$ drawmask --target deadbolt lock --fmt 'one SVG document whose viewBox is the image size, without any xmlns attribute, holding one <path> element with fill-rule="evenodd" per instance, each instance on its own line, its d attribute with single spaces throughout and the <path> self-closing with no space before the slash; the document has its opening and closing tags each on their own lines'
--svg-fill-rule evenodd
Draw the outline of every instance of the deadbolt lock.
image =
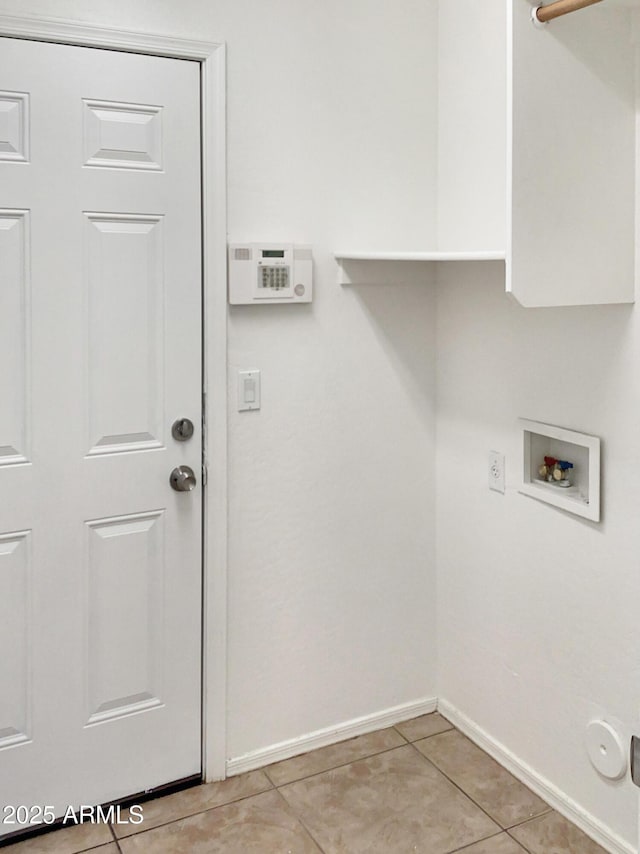
<svg viewBox="0 0 640 854">
<path fill-rule="evenodd" d="M 182 418 L 177 420 L 176 420 L 172 426 L 172 435 L 175 440 L 183 442 L 189 440 L 194 435 L 194 424 L 189 418 Z"/>
</svg>

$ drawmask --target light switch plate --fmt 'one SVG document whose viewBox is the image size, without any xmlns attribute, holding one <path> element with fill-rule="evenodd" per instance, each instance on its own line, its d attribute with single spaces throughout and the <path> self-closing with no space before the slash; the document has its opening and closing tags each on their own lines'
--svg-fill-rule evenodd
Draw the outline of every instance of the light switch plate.
<svg viewBox="0 0 640 854">
<path fill-rule="evenodd" d="M 250 371 L 238 371 L 238 411 L 259 410 L 261 405 L 261 393 L 260 370 L 252 370 Z"/>
</svg>

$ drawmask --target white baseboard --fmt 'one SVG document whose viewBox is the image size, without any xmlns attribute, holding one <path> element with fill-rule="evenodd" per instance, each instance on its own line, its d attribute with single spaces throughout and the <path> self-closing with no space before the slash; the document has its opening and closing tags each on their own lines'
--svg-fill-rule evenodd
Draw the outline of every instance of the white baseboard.
<svg viewBox="0 0 640 854">
<path fill-rule="evenodd" d="M 351 720 L 335 726 L 320 730 L 227 760 L 226 767 L 227 776 L 232 776 L 255 769 L 360 735 L 370 733 L 436 710 L 438 700 L 434 697 L 396 706 L 370 715 Z"/>
<path fill-rule="evenodd" d="M 473 741 L 558 812 L 568 819 L 596 842 L 612 854 L 637 854 L 637 849 L 612 831 L 556 787 L 483 730 L 473 721 L 446 700 L 438 700 L 438 711 Z"/>
</svg>

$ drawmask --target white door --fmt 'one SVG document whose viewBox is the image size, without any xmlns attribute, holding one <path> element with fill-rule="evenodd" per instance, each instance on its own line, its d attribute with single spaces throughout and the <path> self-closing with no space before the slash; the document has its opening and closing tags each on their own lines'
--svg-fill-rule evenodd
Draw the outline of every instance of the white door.
<svg viewBox="0 0 640 854">
<path fill-rule="evenodd" d="M 201 773 L 201 271 L 199 66 L 196 62 L 0 38 L 0 805 L 53 805 L 59 815 L 69 805 L 98 804 Z M 172 468 L 187 465 L 197 474 L 197 488 L 179 493 L 169 485 Z M 172 422 L 187 418 L 196 426 L 193 438 L 183 442 L 172 438 Z M 0 834 L 19 829 L 0 822 Z"/>
</svg>

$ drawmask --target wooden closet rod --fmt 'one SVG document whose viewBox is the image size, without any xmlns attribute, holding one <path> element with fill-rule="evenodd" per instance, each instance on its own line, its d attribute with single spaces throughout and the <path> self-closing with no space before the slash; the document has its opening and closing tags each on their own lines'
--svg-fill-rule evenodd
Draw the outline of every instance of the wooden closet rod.
<svg viewBox="0 0 640 854">
<path fill-rule="evenodd" d="M 539 22 L 544 23 L 566 14 L 573 12 L 602 1 L 603 0 L 557 0 L 545 6 L 539 6 L 536 10 L 536 16 Z"/>
</svg>

